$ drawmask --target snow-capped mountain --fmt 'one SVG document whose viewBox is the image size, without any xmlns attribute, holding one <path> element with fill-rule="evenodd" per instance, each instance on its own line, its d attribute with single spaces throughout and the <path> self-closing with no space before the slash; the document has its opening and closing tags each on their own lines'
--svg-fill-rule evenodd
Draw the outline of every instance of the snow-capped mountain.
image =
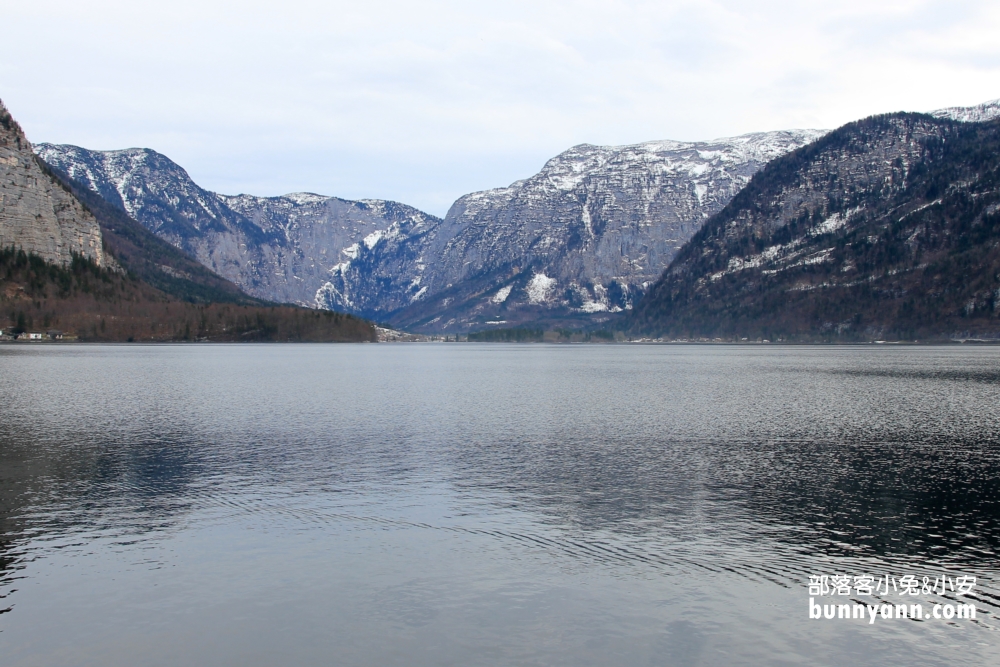
<svg viewBox="0 0 1000 667">
<path fill-rule="evenodd" d="M 208 191 L 195 184 L 185 170 L 168 158 L 150 149 L 95 151 L 67 145 L 38 144 L 35 152 L 47 162 L 121 208 L 157 235 L 194 256 L 201 263 L 253 295 L 268 300 L 314 305 L 317 290 L 325 283 L 331 269 L 350 257 L 352 244 L 382 233 L 394 225 L 407 229 L 440 220 L 403 204 L 377 200 L 353 201 L 304 193 L 291 194 L 279 197 L 225 196 Z"/>
<path fill-rule="evenodd" d="M 712 214 L 720 210 L 764 164 L 825 134 L 817 129 L 752 134 L 706 142 L 655 141 L 625 147 L 578 145 L 548 161 L 538 174 L 507 187 L 465 195 L 452 206 L 444 221 L 410 234 L 399 234 L 358 248 L 356 255 L 336 268 L 317 296 L 318 303 L 331 308 L 360 307 L 365 314 L 387 317 L 394 325 L 428 331 L 462 331 L 494 323 L 512 324 L 543 319 L 580 323 L 629 308 L 646 287 L 658 278 L 678 250 Z M 390 276 L 386 291 L 376 294 L 370 289 L 372 275 Z"/>
<path fill-rule="evenodd" d="M 550 160 L 536 176 L 503 188 L 460 197 L 435 231 L 358 258 L 370 262 L 360 273 L 394 263 L 398 282 L 420 287 L 409 294 L 414 303 L 388 318 L 395 326 L 424 331 L 459 331 L 487 326 L 561 320 L 571 325 L 599 320 L 618 310 L 629 310 L 650 284 L 658 279 L 678 251 L 712 214 L 718 213 L 764 164 L 824 136 L 828 131 L 804 130 L 755 134 L 703 143 L 654 142 L 622 147 L 578 146 Z M 1000 117 L 999 100 L 966 108 L 958 107 L 934 111 L 932 116 L 966 122 L 981 122 Z M 352 291 L 350 267 L 337 269 L 330 284 L 346 295 Z"/>
</svg>

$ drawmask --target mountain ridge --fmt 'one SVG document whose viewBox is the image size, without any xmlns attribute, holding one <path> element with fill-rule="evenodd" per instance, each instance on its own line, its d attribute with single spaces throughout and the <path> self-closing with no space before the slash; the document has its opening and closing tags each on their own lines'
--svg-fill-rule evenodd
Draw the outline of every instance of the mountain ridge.
<svg viewBox="0 0 1000 667">
<path fill-rule="evenodd" d="M 223 195 L 200 188 L 180 165 L 151 149 L 126 149 L 115 151 L 95 151 L 75 146 L 41 143 L 35 148 L 40 157 L 131 215 L 153 233 L 191 255 L 208 268 L 259 299 L 315 306 L 315 292 L 329 268 L 341 261 L 342 251 L 357 239 L 383 229 L 398 220 L 437 220 L 432 216 L 402 204 L 372 200 L 360 202 L 302 192 L 272 198 L 249 195 Z"/>
<path fill-rule="evenodd" d="M 958 334 L 994 336 L 999 332 L 1000 283 L 1000 120 L 967 123 L 927 114 L 888 114 L 850 123 L 811 144 L 772 162 L 692 239 L 625 323 L 633 333 L 652 336 L 840 340 L 945 337 Z"/>
</svg>

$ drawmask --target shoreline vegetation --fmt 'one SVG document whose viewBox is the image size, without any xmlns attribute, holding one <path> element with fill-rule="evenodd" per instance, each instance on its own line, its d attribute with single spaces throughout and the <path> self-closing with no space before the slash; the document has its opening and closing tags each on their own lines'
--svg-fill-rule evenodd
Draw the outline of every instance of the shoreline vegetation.
<svg viewBox="0 0 1000 667">
<path fill-rule="evenodd" d="M 488 329 L 461 334 L 419 335 L 374 324 L 353 315 L 282 304 L 180 301 L 125 271 L 102 268 L 86 257 L 75 255 L 67 267 L 50 263 L 33 254 L 9 246 L 0 250 L 0 343 L 23 344 L 88 343 L 159 343 L 292 342 L 475 343 L 760 345 L 859 345 L 878 344 L 901 345 L 1000 344 L 1000 335 L 983 337 L 965 331 L 915 341 L 876 337 L 847 339 L 837 336 L 709 337 L 644 337 L 611 328 L 590 331 L 564 328 L 521 327 Z"/>
<path fill-rule="evenodd" d="M 253 305 L 229 302 L 196 303 L 177 299 L 124 272 L 102 268 L 89 259 L 76 254 L 66 266 L 49 263 L 38 256 L 12 247 L 0 249 L 0 339 L 34 342 L 53 340 L 89 342 L 171 342 L 194 341 L 217 342 L 376 342 L 376 327 L 366 320 L 348 314 L 316 310 L 285 304 L 267 304 Z"/>
<path fill-rule="evenodd" d="M 214 338 L 169 338 L 120 340 L 83 338 L 61 332 L 51 337 L 48 332 L 39 332 L 40 338 L 33 339 L 23 336 L 15 338 L 7 334 L 6 328 L 0 336 L 0 345 L 21 346 L 137 344 L 150 345 L 205 344 L 252 344 L 311 343 L 320 344 L 329 342 L 348 343 L 422 343 L 427 344 L 456 343 L 480 343 L 484 341 L 470 341 L 465 337 L 416 336 L 412 338 L 369 341 L 365 340 L 333 340 L 248 338 L 242 340 Z M 960 338 L 919 341 L 904 341 L 882 340 L 842 342 L 751 341 L 669 340 L 634 338 L 630 340 L 612 341 L 579 341 L 557 340 L 527 341 L 486 341 L 487 344 L 508 344 L 565 345 L 569 344 L 687 346 L 743 346 L 800 347 L 816 346 L 829 347 L 861 347 L 875 345 L 915 347 L 934 347 L 963 345 L 986 346 L 1000 345 L 1000 339 Z"/>
</svg>

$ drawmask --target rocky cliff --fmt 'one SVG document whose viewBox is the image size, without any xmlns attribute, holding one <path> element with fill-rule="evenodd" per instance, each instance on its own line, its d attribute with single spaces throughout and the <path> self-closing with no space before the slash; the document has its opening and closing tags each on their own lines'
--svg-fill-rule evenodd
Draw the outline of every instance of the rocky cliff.
<svg viewBox="0 0 1000 667">
<path fill-rule="evenodd" d="M 14 247 L 36 254 L 46 261 L 63 265 L 69 264 L 74 254 L 88 258 L 101 267 L 113 263 L 104 254 L 101 231 L 97 221 L 53 176 L 45 164 L 37 159 L 22 130 L 0 102 L 0 248 Z"/>
</svg>

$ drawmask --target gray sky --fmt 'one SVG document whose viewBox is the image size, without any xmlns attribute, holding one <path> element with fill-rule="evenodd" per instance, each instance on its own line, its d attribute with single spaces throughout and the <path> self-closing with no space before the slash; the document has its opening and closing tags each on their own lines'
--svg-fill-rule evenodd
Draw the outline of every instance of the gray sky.
<svg viewBox="0 0 1000 667">
<path fill-rule="evenodd" d="M 204 187 L 229 194 L 241 192 L 268 195 L 305 190 L 347 198 L 392 198 L 442 216 L 454 199 L 467 192 L 504 185 L 535 173 L 548 158 L 578 143 L 623 144 L 658 139 L 699 140 L 763 130 L 810 127 L 827 129 L 873 113 L 970 105 L 1000 97 L 1000 3 L 994 1 L 904 2 L 883 1 L 791 2 L 468 1 L 238 2 L 172 0 L 168 3 L 0 0 L 5 32 L 0 44 L 0 96 L 34 142 L 70 143 L 98 149 L 150 146 L 177 161 Z"/>
</svg>

